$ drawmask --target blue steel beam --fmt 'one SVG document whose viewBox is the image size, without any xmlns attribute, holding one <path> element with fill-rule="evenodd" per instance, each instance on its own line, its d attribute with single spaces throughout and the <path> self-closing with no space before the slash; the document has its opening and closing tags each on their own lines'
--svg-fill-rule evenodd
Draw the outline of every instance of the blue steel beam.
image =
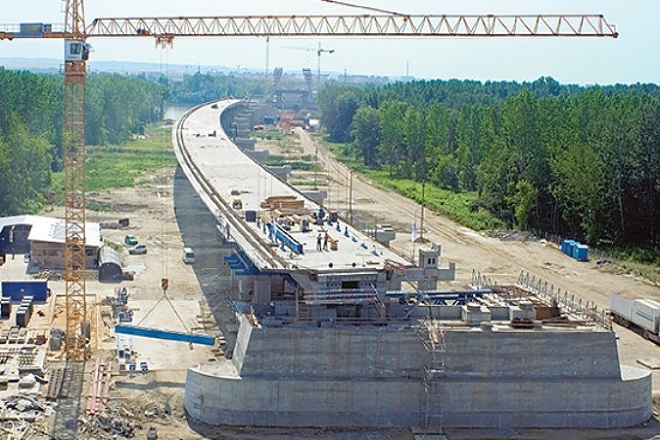
<svg viewBox="0 0 660 440">
<path fill-rule="evenodd" d="M 141 327 L 122 325 L 115 325 L 115 334 L 125 334 L 149 338 L 177 341 L 213 346 L 216 338 L 205 335 L 179 332 L 173 331 L 159 330 Z"/>
</svg>

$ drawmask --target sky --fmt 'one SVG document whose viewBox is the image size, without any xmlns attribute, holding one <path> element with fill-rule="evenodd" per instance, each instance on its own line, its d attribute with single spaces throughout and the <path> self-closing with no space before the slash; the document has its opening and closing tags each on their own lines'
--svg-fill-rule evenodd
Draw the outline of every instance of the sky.
<svg viewBox="0 0 660 440">
<path fill-rule="evenodd" d="M 90 38 L 93 49 L 90 66 L 96 61 L 125 61 L 157 63 L 165 70 L 169 64 L 189 64 L 193 68 L 210 65 L 265 71 L 267 47 L 269 71 L 279 65 L 289 73 L 299 73 L 304 66 L 316 73 L 318 45 L 335 53 L 322 53 L 321 68 L 323 72 L 399 77 L 408 75 L 421 79 L 459 79 L 532 81 L 542 76 L 550 76 L 562 83 L 590 84 L 641 83 L 660 83 L 660 0 L 438 0 L 354 0 L 358 4 L 412 14 L 603 14 L 608 23 L 616 26 L 620 38 L 427 38 L 423 39 L 365 38 L 271 38 L 268 47 L 265 38 L 177 38 L 172 49 L 155 49 L 153 40 L 146 38 L 123 39 Z M 136 17 L 257 15 L 360 14 L 373 12 L 327 3 L 319 0 L 150 0 L 85 0 L 85 13 L 88 24 L 95 17 Z M 63 2 L 59 0 L 0 0 L 0 25 L 26 22 L 63 23 Z M 0 66 L 3 58 L 61 58 L 64 44 L 59 40 L 0 40 Z"/>
</svg>

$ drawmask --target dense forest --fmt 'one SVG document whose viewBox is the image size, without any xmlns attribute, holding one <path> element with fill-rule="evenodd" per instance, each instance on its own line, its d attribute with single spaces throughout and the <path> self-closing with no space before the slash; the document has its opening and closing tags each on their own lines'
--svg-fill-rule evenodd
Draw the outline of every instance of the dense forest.
<svg viewBox="0 0 660 440">
<path fill-rule="evenodd" d="M 591 86 L 562 85 L 550 77 L 527 83 L 442 80 L 396 83 L 379 87 L 353 87 L 331 83 L 322 89 L 318 98 L 323 125 L 331 141 L 346 143 L 346 149 L 368 167 L 388 172 L 392 178 L 409 179 L 457 192 L 477 194 L 473 209 L 485 208 L 507 224 L 522 229 L 536 229 L 579 239 L 594 244 L 608 243 L 656 248 L 660 234 L 660 87 L 650 84 Z M 37 210 L 51 189 L 51 173 L 62 170 L 62 76 L 0 70 L 0 216 Z M 88 79 L 86 109 L 86 144 L 105 145 L 123 142 L 144 124 L 162 119 L 164 102 L 199 103 L 225 96 L 259 95 L 264 92 L 263 78 L 246 78 L 196 73 L 178 82 L 154 82 L 141 78 L 97 73 Z"/>
<path fill-rule="evenodd" d="M 655 248 L 660 237 L 660 87 L 647 84 L 585 87 L 560 84 L 551 78 L 542 78 L 532 83 L 457 81 L 422 81 L 395 84 L 374 88 L 356 88 L 330 84 L 320 92 L 319 103 L 323 123 L 331 142 L 347 142 L 347 149 L 369 168 L 387 170 L 393 178 L 406 178 L 459 192 L 475 192 L 479 195 L 474 209 L 483 207 L 508 224 L 521 229 L 535 229 L 575 238 L 594 244 L 628 245 Z"/>
<path fill-rule="evenodd" d="M 23 71 L 9 71 L 0 68 L 0 216 L 34 212 L 43 202 L 51 188 L 51 173 L 62 169 L 63 81 L 62 76 L 48 75 L 39 75 Z M 165 89 L 159 84 L 140 78 L 106 74 L 96 74 L 88 78 L 86 101 L 86 143 L 90 145 L 102 145 L 121 142 L 137 131 L 142 123 L 156 122 L 162 119 Z"/>
</svg>

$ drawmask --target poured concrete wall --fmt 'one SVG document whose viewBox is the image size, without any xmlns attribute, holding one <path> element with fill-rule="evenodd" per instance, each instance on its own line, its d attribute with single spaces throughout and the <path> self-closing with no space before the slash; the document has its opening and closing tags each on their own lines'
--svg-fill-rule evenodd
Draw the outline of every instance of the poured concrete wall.
<svg viewBox="0 0 660 440">
<path fill-rule="evenodd" d="M 614 333 L 605 331 L 579 331 L 562 329 L 557 331 L 539 330 L 526 330 L 484 331 L 478 328 L 446 332 L 445 370 L 448 377 L 501 378 L 505 377 L 523 379 L 554 379 L 573 378 L 600 379 L 604 378 L 613 379 L 620 377 L 620 371 L 616 341 Z"/>
<path fill-rule="evenodd" d="M 190 416 L 205 423 L 271 426 L 417 426 L 421 424 L 423 407 L 433 414 L 443 414 L 434 422 L 446 427 L 611 427 L 632 426 L 651 417 L 651 377 L 649 372 L 628 367 L 621 373 L 613 334 L 605 331 L 539 331 L 529 330 L 485 331 L 478 328 L 459 328 L 446 331 L 445 374 L 431 379 L 429 394 L 425 392 L 423 368 L 429 357 L 415 329 L 406 327 L 306 328 L 254 328 L 242 317 L 231 374 L 214 372 L 213 366 L 192 368 L 188 371 L 185 406 Z"/>
<path fill-rule="evenodd" d="M 402 381 L 320 380 L 305 380 L 286 378 L 222 378 L 191 367 L 188 371 L 186 383 L 185 406 L 189 416 L 205 423 L 215 425 L 219 424 L 265 426 L 370 426 L 389 427 L 414 426 L 419 424 L 419 409 L 422 389 L 421 383 L 410 383 Z"/>
<path fill-rule="evenodd" d="M 564 428 L 574 427 L 609 428 L 631 426 L 647 420 L 651 417 L 651 378 L 648 371 L 633 369 L 625 381 L 620 379 L 606 380 L 573 379 L 557 380 L 546 379 L 542 380 L 473 380 L 447 381 L 441 394 L 445 403 L 437 405 L 442 413 L 444 426 L 461 427 L 506 427 L 529 428 L 557 427 Z"/>
<path fill-rule="evenodd" d="M 237 368 L 242 376 L 314 376 L 337 377 L 367 376 L 376 377 L 420 377 L 426 355 L 421 336 L 413 328 L 386 326 L 363 326 L 358 327 L 318 328 L 303 327 L 257 328 L 245 330 L 245 354 Z M 445 372 L 448 377 L 493 378 L 509 377 L 518 378 L 615 378 L 620 377 L 615 335 L 608 331 L 520 330 L 485 331 L 480 328 L 463 327 L 445 331 L 446 350 L 444 356 Z"/>
<path fill-rule="evenodd" d="M 423 417 L 422 410 L 425 398 L 423 381 L 416 379 L 389 379 L 354 378 L 350 380 L 324 380 L 320 378 L 234 377 L 221 376 L 195 367 L 188 370 L 184 405 L 189 417 L 213 425 L 219 424 L 265 426 L 322 426 L 345 427 L 366 426 L 389 427 L 408 427 L 421 425 Z M 445 427 L 523 428 L 544 427 L 571 428 L 587 427 L 608 428 L 632 426 L 647 420 L 651 417 L 651 388 L 650 373 L 636 369 L 636 374 L 628 380 L 592 380 L 582 379 L 557 381 L 551 380 L 454 380 L 440 377 L 437 382 L 443 388 L 429 403 L 430 413 L 443 415 L 435 422 Z"/>
<path fill-rule="evenodd" d="M 411 329 L 363 326 L 354 328 L 313 328 L 307 327 L 255 328 L 250 331 L 250 340 L 244 355 L 236 365 L 241 376 L 295 377 L 346 378 L 360 377 L 387 378 L 407 377 L 411 375 L 421 376 L 425 351 L 420 338 Z M 239 340 L 242 352 L 248 331 L 242 333 L 239 329 Z"/>
</svg>

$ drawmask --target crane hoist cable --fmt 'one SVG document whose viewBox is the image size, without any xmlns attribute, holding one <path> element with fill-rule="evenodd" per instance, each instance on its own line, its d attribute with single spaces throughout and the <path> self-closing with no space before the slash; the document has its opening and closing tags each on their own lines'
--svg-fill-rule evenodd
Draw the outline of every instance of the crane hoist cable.
<svg viewBox="0 0 660 440">
<path fill-rule="evenodd" d="M 405 14 L 393 11 L 386 10 L 369 6 L 359 5 L 351 3 L 335 0 L 320 0 L 327 3 L 336 4 L 344 6 L 356 8 L 376 12 L 384 13 L 397 16 L 404 17 L 409 17 L 411 14 Z"/>
<path fill-rule="evenodd" d="M 169 280 L 166 278 L 161 279 L 163 294 L 160 298 L 147 312 L 138 323 L 137 326 L 140 326 L 153 311 L 161 302 L 164 299 L 166 299 L 179 321 L 183 327 L 186 333 L 191 333 L 191 331 L 185 323 L 183 319 L 178 312 L 175 306 L 167 294 L 169 284 Z"/>
</svg>

